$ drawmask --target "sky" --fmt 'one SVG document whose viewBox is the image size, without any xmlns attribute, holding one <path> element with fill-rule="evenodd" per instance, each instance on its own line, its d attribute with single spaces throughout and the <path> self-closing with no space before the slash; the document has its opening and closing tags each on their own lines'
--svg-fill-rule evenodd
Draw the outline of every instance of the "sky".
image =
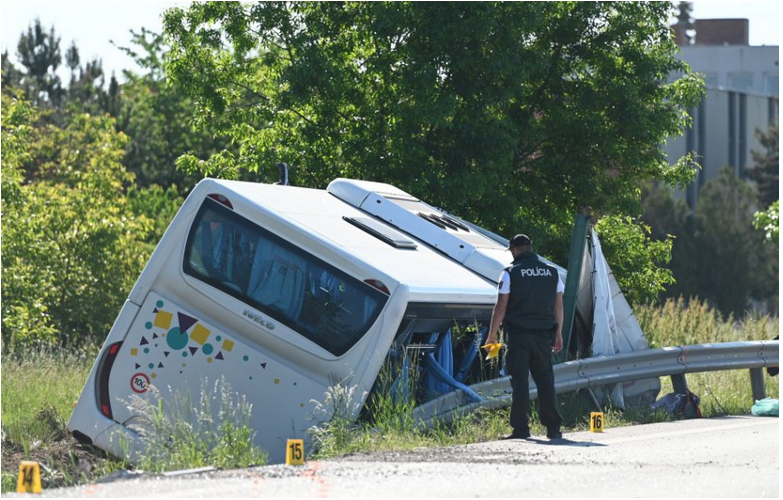
<svg viewBox="0 0 783 500">
<path fill-rule="evenodd" d="M 101 59 L 105 73 L 110 76 L 113 71 L 121 82 L 122 69 L 140 70 L 133 60 L 116 47 L 131 46 L 131 29 L 139 33 L 141 26 L 156 32 L 162 31 L 162 14 L 166 9 L 177 6 L 185 7 L 191 2 L 179 1 L 12 1 L 1 0 L 0 5 L 0 31 L 2 51 L 14 57 L 20 35 L 30 27 L 36 18 L 40 18 L 42 25 L 47 32 L 52 25 L 61 39 L 60 46 L 63 56 L 73 40 L 79 50 L 82 65 L 95 58 Z M 60 69 L 65 67 L 64 60 Z"/>
<path fill-rule="evenodd" d="M 121 69 L 139 70 L 134 62 L 114 45 L 129 46 L 131 38 L 130 30 L 140 31 L 141 26 L 160 33 L 162 27 L 161 16 L 166 9 L 174 6 L 185 7 L 191 2 L 178 1 L 15 1 L 1 0 L 0 5 L 0 34 L 2 38 L 1 49 L 8 52 L 15 60 L 16 47 L 21 33 L 27 30 L 36 17 L 40 18 L 43 26 L 47 31 L 52 25 L 61 37 L 61 50 L 63 54 L 74 40 L 80 52 L 82 64 L 95 58 L 101 59 L 105 73 L 110 76 L 113 71 L 121 82 Z M 751 45 L 779 45 L 779 5 L 777 1 L 730 1 L 696 0 L 693 4 L 692 16 L 696 19 L 733 18 L 748 18 L 749 22 Z M 61 77 L 67 81 L 63 63 Z"/>
</svg>

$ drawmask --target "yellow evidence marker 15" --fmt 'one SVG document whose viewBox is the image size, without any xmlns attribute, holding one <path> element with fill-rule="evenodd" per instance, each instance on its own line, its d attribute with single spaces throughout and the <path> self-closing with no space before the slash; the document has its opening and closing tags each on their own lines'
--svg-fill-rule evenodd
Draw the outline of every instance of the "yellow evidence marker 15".
<svg viewBox="0 0 783 500">
<path fill-rule="evenodd" d="M 29 461 L 22 461 L 20 467 L 17 488 L 17 493 L 42 493 L 39 462 Z"/>
<path fill-rule="evenodd" d="M 288 439 L 286 447 L 286 465 L 304 465 L 304 444 L 302 439 Z"/>
<path fill-rule="evenodd" d="M 604 414 L 601 412 L 591 412 L 590 417 L 590 432 L 603 432 L 604 424 Z"/>
</svg>

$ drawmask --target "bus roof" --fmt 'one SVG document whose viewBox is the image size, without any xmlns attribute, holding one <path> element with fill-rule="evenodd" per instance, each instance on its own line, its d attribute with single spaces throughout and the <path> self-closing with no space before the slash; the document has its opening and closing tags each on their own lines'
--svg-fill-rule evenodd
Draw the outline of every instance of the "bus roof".
<svg viewBox="0 0 783 500">
<path fill-rule="evenodd" d="M 404 233 L 364 211 L 354 207 L 323 190 L 279 185 L 210 179 L 203 181 L 207 194 L 218 191 L 229 199 L 235 209 L 252 220 L 255 214 L 260 218 L 275 219 L 293 234 L 297 231 L 308 236 L 314 247 L 306 249 L 317 254 L 319 245 L 327 246 L 353 262 L 361 262 L 397 282 L 409 286 L 411 301 L 453 302 L 460 303 L 493 303 L 496 297 L 496 287 L 494 283 L 472 272 L 462 265 L 433 249 L 419 239 Z"/>
</svg>

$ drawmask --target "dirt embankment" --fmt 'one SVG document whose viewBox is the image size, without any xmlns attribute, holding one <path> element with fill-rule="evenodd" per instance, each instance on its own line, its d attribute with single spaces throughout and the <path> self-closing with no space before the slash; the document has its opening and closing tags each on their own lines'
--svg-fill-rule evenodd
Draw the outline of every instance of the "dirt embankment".
<svg viewBox="0 0 783 500">
<path fill-rule="evenodd" d="M 30 443 L 26 449 L 23 444 L 7 439 L 4 432 L 2 436 L 2 472 L 17 478 L 21 461 L 35 461 L 41 465 L 41 476 L 42 488 L 47 489 L 73 485 L 93 481 L 112 471 L 112 461 L 99 449 L 78 443 L 67 430 L 65 422 L 54 407 L 39 410 L 37 418 L 48 430 L 47 439 Z"/>
</svg>

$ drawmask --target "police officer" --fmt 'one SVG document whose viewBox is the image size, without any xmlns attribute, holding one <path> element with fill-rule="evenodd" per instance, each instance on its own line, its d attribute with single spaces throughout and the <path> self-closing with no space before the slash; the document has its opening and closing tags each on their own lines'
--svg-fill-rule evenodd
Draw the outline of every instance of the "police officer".
<svg viewBox="0 0 783 500">
<path fill-rule="evenodd" d="M 550 439 L 558 439 L 562 437 L 561 429 L 562 419 L 557 409 L 551 353 L 560 351 L 563 346 L 562 330 L 563 312 L 562 294 L 565 288 L 556 268 L 540 260 L 532 250 L 532 240 L 524 234 L 518 234 L 509 240 L 509 248 L 514 259 L 512 265 L 502 272 L 499 281 L 497 302 L 494 308 L 487 343 L 497 343 L 497 330 L 503 322 L 507 336 L 506 369 L 511 378 L 512 398 L 510 423 L 514 431 L 503 439 L 526 439 L 530 437 L 529 424 L 529 393 L 528 374 L 531 373 L 538 390 L 539 415 Z"/>
</svg>

